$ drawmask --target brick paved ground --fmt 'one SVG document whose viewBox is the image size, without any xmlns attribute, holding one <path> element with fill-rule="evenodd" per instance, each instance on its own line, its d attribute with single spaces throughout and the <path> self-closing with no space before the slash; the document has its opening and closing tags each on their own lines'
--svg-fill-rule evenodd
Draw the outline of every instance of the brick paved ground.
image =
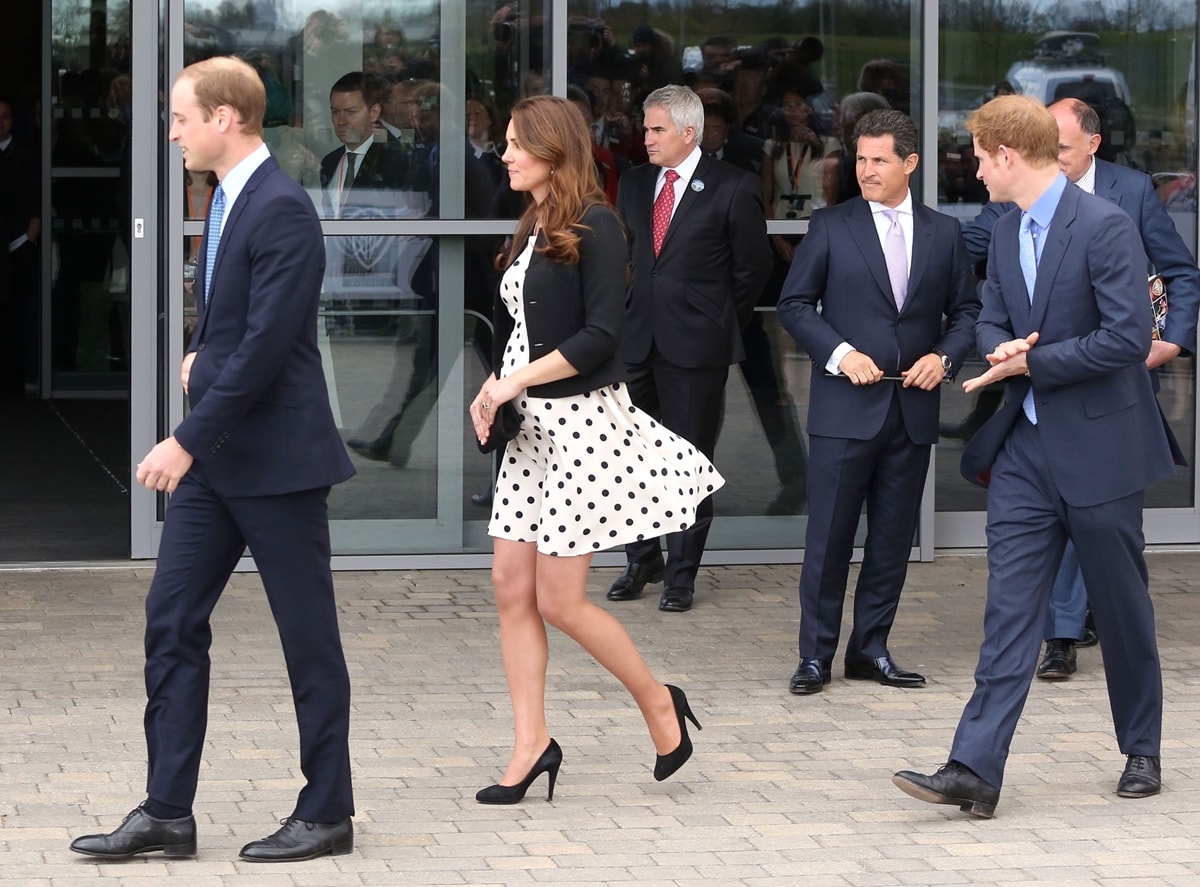
<svg viewBox="0 0 1200 887">
<path fill-rule="evenodd" d="M 553 804 L 544 802 L 545 779 L 516 807 L 480 807 L 474 790 L 497 779 L 506 763 L 510 719 L 485 571 L 338 574 L 343 630 L 354 683 L 353 749 L 358 807 L 355 853 L 294 865 L 257 866 L 236 861 L 237 850 L 289 813 L 296 789 L 294 726 L 278 645 L 255 575 L 237 576 L 217 611 L 210 727 L 196 812 L 200 825 L 200 857 L 168 863 L 159 855 L 101 865 L 66 850 L 71 837 L 111 827 L 140 799 L 143 782 L 141 609 L 149 568 L 0 573 L 0 887 L 81 887 L 98 884 L 292 887 L 296 885 L 874 885 L 1011 883 L 1200 885 L 1200 600 L 1191 593 L 1200 577 L 1200 553 L 1151 554 L 1166 690 L 1165 792 L 1149 800 L 1118 800 L 1113 791 L 1122 763 L 1111 733 L 1098 649 L 1080 651 L 1081 673 L 1065 684 L 1035 683 L 1016 742 L 996 819 L 986 822 L 906 798 L 889 783 L 896 768 L 932 769 L 941 762 L 968 691 L 977 647 L 985 567 L 983 558 L 947 556 L 913 566 L 892 645 L 897 659 L 931 678 L 925 690 L 903 691 L 836 678 L 827 692 L 805 699 L 787 695 L 797 619 L 793 567 L 706 568 L 698 607 L 686 616 L 659 614 L 652 600 L 613 606 L 660 677 L 684 686 L 703 725 L 693 762 L 666 784 L 652 780 L 653 748 L 631 701 L 609 676 L 563 637 L 553 637 L 548 699 L 552 728 L 566 755 Z M 591 589 L 597 601 L 616 570 L 596 570 Z"/>
</svg>

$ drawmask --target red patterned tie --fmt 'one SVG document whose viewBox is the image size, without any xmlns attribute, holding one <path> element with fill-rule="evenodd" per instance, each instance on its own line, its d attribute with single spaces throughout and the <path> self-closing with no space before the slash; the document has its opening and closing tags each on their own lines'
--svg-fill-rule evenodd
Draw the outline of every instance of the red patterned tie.
<svg viewBox="0 0 1200 887">
<path fill-rule="evenodd" d="M 665 181 L 654 203 L 652 224 L 653 244 L 655 255 L 659 255 L 665 235 L 669 226 L 674 202 L 674 184 L 680 177 L 675 170 L 668 169 L 665 174 Z"/>
</svg>

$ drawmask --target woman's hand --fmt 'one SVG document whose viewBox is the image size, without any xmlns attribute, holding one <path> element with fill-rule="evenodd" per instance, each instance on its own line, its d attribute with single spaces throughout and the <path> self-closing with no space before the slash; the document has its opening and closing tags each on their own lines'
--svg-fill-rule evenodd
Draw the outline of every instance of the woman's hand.
<svg viewBox="0 0 1200 887">
<path fill-rule="evenodd" d="M 493 373 L 484 383 L 469 408 L 469 412 L 477 438 L 481 444 L 487 442 L 496 412 L 501 404 L 512 400 L 523 390 L 523 386 L 516 384 L 510 376 L 497 379 Z"/>
</svg>

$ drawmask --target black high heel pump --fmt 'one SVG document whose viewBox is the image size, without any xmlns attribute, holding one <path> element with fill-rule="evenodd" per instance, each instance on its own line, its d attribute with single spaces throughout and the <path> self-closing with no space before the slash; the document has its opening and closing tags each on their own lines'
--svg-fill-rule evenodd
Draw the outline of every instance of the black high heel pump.
<svg viewBox="0 0 1200 887">
<path fill-rule="evenodd" d="M 654 777 L 658 782 L 667 779 L 682 767 L 692 755 L 693 749 L 685 721 L 685 717 L 692 722 L 697 730 L 703 730 L 691 709 L 683 690 L 673 685 L 665 685 L 670 692 L 681 735 L 680 744 L 671 752 L 665 755 L 657 755 L 654 771 Z"/>
<path fill-rule="evenodd" d="M 496 784 L 480 790 L 476 795 L 477 802 L 484 804 L 503 805 L 516 804 L 522 800 L 530 786 L 542 772 L 548 773 L 548 802 L 552 800 L 555 783 L 563 757 L 561 748 L 553 738 L 547 747 L 521 782 L 511 786 Z"/>
</svg>

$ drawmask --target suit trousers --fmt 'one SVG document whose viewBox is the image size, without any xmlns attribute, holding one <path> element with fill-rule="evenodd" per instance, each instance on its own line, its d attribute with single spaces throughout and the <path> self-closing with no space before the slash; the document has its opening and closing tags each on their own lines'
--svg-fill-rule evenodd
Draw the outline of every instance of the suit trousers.
<svg viewBox="0 0 1200 887">
<path fill-rule="evenodd" d="M 887 642 L 907 572 L 930 455 L 930 446 L 914 444 L 907 432 L 896 393 L 880 431 L 872 439 L 862 440 L 809 435 L 809 518 L 799 590 L 801 613 L 799 647 L 800 657 L 832 661 L 838 645 L 850 562 L 860 517 L 865 503 L 867 522 L 864 556 L 855 590 L 853 628 L 844 654 L 847 661 L 864 661 L 889 655 Z"/>
<path fill-rule="evenodd" d="M 968 767 L 993 786 L 1001 786 L 1010 744 L 1027 697 L 1038 660 L 1048 599 L 1068 537 L 1074 542 L 1099 633 L 1116 736 L 1122 754 L 1158 755 L 1161 740 L 1162 688 L 1142 529 L 1143 491 L 1092 507 L 1074 507 L 1065 501 L 1053 483 L 1038 428 L 1020 416 L 993 465 L 989 489 L 987 530 L 989 575 L 983 639 L 975 676 L 976 687 L 962 714 L 949 757 Z"/>
<path fill-rule="evenodd" d="M 282 643 L 299 728 L 300 766 L 306 780 L 293 813 L 296 818 L 317 822 L 338 822 L 353 814 L 348 738 L 350 685 L 341 643 L 331 574 L 327 507 L 328 487 L 271 497 L 229 498 L 218 495 L 204 482 L 198 465 L 184 477 L 167 506 L 156 572 L 146 601 L 145 676 L 148 699 L 144 718 L 148 752 L 148 797 L 175 810 L 191 810 L 206 731 L 210 674 L 211 614 L 246 545 L 254 557 Z"/>
<path fill-rule="evenodd" d="M 1063 555 L 1062 561 L 1053 585 L 1044 633 L 1046 640 L 1063 638 L 1081 640 L 1085 631 L 1088 600 L 1077 553 L 1073 543 L 1068 539 Z"/>
<path fill-rule="evenodd" d="M 713 461 L 723 407 L 724 392 L 729 370 L 728 366 L 693 368 L 680 367 L 667 361 L 653 345 L 645 361 L 627 366 L 630 397 L 636 406 L 691 443 Z M 667 554 L 663 587 L 693 589 L 712 519 L 713 508 L 711 495 L 697 506 L 695 523 L 686 530 L 666 535 Z M 634 564 L 654 560 L 660 553 L 660 540 L 653 538 L 626 544 L 627 559 Z"/>
</svg>

